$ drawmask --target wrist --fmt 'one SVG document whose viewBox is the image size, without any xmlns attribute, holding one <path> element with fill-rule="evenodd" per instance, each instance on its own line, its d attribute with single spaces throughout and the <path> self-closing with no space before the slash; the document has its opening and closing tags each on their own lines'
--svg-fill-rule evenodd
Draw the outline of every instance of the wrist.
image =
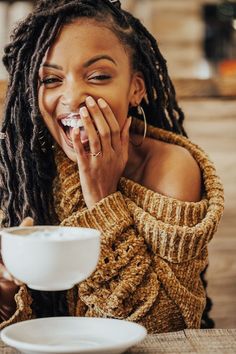
<svg viewBox="0 0 236 354">
<path fill-rule="evenodd" d="M 84 196 L 85 202 L 88 209 L 90 209 L 94 207 L 96 203 L 100 202 L 103 199 L 116 192 L 117 192 L 117 187 L 115 188 L 113 188 L 108 191 L 102 191 L 104 192 L 93 194 L 95 195 L 90 194 L 89 196 Z"/>
</svg>

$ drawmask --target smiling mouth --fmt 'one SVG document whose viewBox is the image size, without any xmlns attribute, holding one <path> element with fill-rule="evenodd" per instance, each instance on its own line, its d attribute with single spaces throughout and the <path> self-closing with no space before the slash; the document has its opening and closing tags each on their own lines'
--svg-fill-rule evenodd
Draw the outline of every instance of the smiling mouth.
<svg viewBox="0 0 236 354">
<path fill-rule="evenodd" d="M 66 142 L 72 149 L 73 147 L 72 135 L 74 127 L 75 128 L 79 128 L 80 132 L 80 138 L 81 142 L 87 150 L 88 141 L 88 137 L 83 125 L 83 123 L 79 114 L 77 113 L 71 113 L 67 115 L 60 116 L 58 120 L 59 125 L 63 132 L 63 135 Z"/>
</svg>

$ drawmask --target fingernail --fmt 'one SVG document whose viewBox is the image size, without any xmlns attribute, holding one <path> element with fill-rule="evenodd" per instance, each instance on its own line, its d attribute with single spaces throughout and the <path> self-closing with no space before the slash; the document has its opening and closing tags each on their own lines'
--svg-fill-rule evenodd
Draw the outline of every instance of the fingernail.
<svg viewBox="0 0 236 354">
<path fill-rule="evenodd" d="M 23 220 L 28 223 L 28 222 L 33 224 L 34 222 L 33 218 L 28 216 Z"/>
<path fill-rule="evenodd" d="M 74 128 L 73 131 L 74 136 L 75 135 L 79 135 L 80 133 L 80 129 L 78 128 Z"/>
<path fill-rule="evenodd" d="M 103 109 L 107 107 L 107 103 L 105 102 L 106 101 L 101 98 L 100 99 L 99 97 L 98 102 L 99 107 Z"/>
<path fill-rule="evenodd" d="M 79 112 L 81 116 L 82 114 L 83 117 L 87 117 L 89 115 L 88 112 L 87 108 L 86 107 L 82 107 Z"/>
<path fill-rule="evenodd" d="M 89 95 L 86 99 L 86 101 L 87 105 L 91 107 L 95 106 L 96 103 L 94 99 L 90 96 Z"/>
<path fill-rule="evenodd" d="M 30 227 L 34 225 L 34 221 L 31 217 L 28 217 L 24 218 L 20 225 L 22 227 L 26 227 L 30 226 Z"/>
</svg>

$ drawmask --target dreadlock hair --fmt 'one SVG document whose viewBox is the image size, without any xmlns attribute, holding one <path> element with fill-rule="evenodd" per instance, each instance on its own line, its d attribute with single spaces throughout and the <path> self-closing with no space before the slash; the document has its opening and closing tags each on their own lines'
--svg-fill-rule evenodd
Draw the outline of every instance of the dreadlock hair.
<svg viewBox="0 0 236 354">
<path fill-rule="evenodd" d="M 114 32 L 123 44 L 130 50 L 133 69 L 141 71 L 144 76 L 147 94 L 142 103 L 143 108 L 146 114 L 148 123 L 180 134 L 186 135 L 182 125 L 184 116 L 176 101 L 175 91 L 167 72 L 166 62 L 159 50 L 156 41 L 139 20 L 120 8 L 119 0 L 115 3 L 107 0 L 42 0 L 37 2 L 34 11 L 13 31 L 12 42 L 6 46 L 3 61 L 9 73 L 9 82 L 2 128 L 2 132 L 6 134 L 5 140 L 0 140 L 0 165 L 1 185 L 0 189 L 1 209 L 5 217 L 1 226 L 14 226 L 19 224 L 24 217 L 31 215 L 37 224 L 50 224 L 54 222 L 55 216 L 52 205 L 52 181 L 55 175 L 55 167 L 52 148 L 52 139 L 45 126 L 38 107 L 38 72 L 46 51 L 54 41 L 62 25 L 68 23 L 79 17 L 90 18 L 102 23 Z M 42 151 L 40 143 L 40 135 L 43 130 L 48 145 Z"/>
<path fill-rule="evenodd" d="M 100 22 L 115 34 L 130 53 L 132 68 L 143 73 L 146 87 L 146 96 L 141 103 L 149 124 L 170 131 L 187 136 L 183 127 L 184 115 L 176 100 L 175 90 L 169 77 L 165 60 L 161 54 L 155 39 L 142 24 L 139 20 L 127 12 L 121 9 L 120 1 L 100 0 L 39 0 L 31 14 L 17 26 L 13 33 L 11 43 L 5 47 L 3 62 L 9 74 L 9 79 L 2 130 L 6 138 L 0 141 L 0 208 L 4 216 L 1 226 L 16 226 L 27 216 L 32 216 L 36 224 L 51 224 L 56 222 L 56 216 L 53 208 L 52 183 L 56 170 L 52 148 L 52 139 L 43 121 L 38 104 L 38 72 L 46 51 L 54 41 L 62 25 L 71 22 L 76 18 L 89 18 Z M 41 292 L 30 290 L 34 300 L 34 311 L 38 317 L 67 314 L 65 292 Z M 46 143 L 42 149 L 40 136 L 43 134 Z M 131 114 L 140 118 L 135 110 L 131 108 Z"/>
</svg>

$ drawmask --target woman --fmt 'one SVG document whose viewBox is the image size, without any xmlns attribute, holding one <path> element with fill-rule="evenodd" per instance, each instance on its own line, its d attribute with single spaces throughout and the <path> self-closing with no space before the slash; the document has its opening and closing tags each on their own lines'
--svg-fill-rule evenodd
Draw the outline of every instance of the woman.
<svg viewBox="0 0 236 354">
<path fill-rule="evenodd" d="M 170 331 L 200 327 L 202 315 L 206 304 L 206 295 L 200 275 L 208 265 L 207 244 L 215 232 L 223 211 L 223 190 L 213 165 L 201 149 L 188 140 L 182 124 L 184 116 L 176 101 L 175 92 L 167 71 L 166 64 L 154 39 L 137 19 L 121 9 L 119 1 L 99 0 L 58 0 L 54 1 L 39 1 L 34 11 L 15 31 L 12 42 L 5 49 L 4 61 L 10 76 L 4 121 L 2 127 L 1 156 L 1 191 L 2 227 L 17 225 L 27 216 L 31 216 L 36 224 L 56 224 L 97 228 L 102 231 L 101 256 L 96 270 L 91 277 L 68 292 L 41 292 L 30 290 L 24 285 L 19 287 L 11 279 L 2 292 L 2 327 L 14 322 L 29 318 L 61 315 L 96 316 L 126 319 L 142 323 L 150 333 Z"/>
</svg>

